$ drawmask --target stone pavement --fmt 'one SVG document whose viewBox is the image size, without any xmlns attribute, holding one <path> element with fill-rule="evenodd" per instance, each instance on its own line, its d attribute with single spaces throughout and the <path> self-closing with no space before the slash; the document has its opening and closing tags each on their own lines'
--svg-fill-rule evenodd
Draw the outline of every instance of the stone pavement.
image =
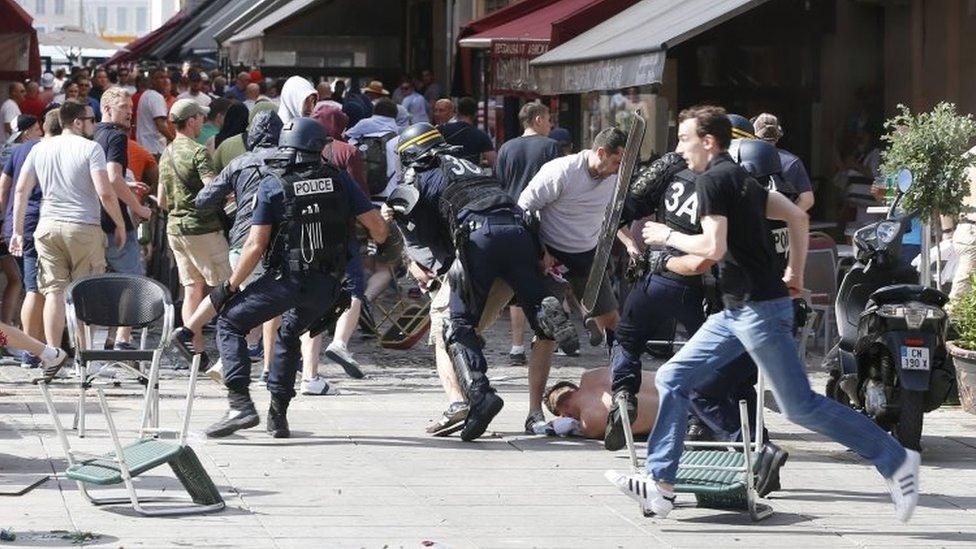
<svg viewBox="0 0 976 549">
<path fill-rule="evenodd" d="M 607 453 L 599 442 L 523 435 L 522 427 L 527 408 L 525 367 L 493 367 L 491 374 L 507 404 L 487 435 L 476 443 L 425 437 L 424 426 L 445 406 L 428 349 L 421 344 L 411 351 L 385 351 L 367 341 L 352 345 L 370 377 L 360 381 L 345 378 L 339 366 L 324 364 L 322 370 L 343 392 L 337 396 L 296 398 L 290 410 L 293 439 L 273 441 L 259 427 L 218 442 L 193 436 L 192 444 L 228 502 L 226 511 L 207 516 L 176 518 L 142 518 L 126 507 L 94 508 L 81 499 L 73 482 L 52 478 L 21 497 L 0 496 L 0 527 L 12 529 L 19 537 L 1 547 L 72 545 L 71 533 L 94 535 L 85 545 L 112 547 L 582 547 L 760 547 L 976 546 L 976 418 L 950 407 L 926 416 L 922 478 L 923 496 L 913 522 L 904 526 L 895 520 L 881 478 L 860 458 L 812 433 L 786 423 L 777 413 L 766 413 L 773 437 L 792 454 L 783 472 L 783 490 L 769 500 L 776 515 L 755 525 L 743 514 L 695 508 L 691 496 L 679 496 L 680 507 L 666 520 L 642 518 L 637 506 L 603 480 L 605 468 L 627 469 L 626 452 Z M 27 482 L 31 475 L 63 472 L 66 462 L 37 388 L 26 383 L 28 373 L 7 365 L 0 372 L 0 489 Z M 191 422 L 197 433 L 223 412 L 223 391 L 209 380 L 202 379 Z M 138 420 L 137 390 L 110 387 L 110 404 L 118 425 L 130 436 Z M 578 379 L 581 370 L 605 363 L 599 351 L 585 349 L 582 358 L 557 357 L 552 379 Z M 164 425 L 179 422 L 183 374 L 168 373 L 161 405 Z M 89 434 L 77 447 L 102 452 L 111 445 L 94 401 L 90 401 Z M 137 480 L 151 490 L 172 490 L 179 486 L 164 466 Z M 502 364 L 508 323 L 500 323 L 489 337 L 490 362 Z M 64 422 L 70 423 L 74 395 L 63 381 L 52 386 Z M 266 391 L 253 387 L 263 418 L 268 402 Z M 825 376 L 814 372 L 815 387 L 822 388 Z"/>
</svg>

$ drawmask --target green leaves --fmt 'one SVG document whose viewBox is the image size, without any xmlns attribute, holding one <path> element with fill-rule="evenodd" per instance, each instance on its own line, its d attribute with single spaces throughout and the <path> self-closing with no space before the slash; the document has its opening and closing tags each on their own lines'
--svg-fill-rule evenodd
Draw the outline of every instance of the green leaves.
<svg viewBox="0 0 976 549">
<path fill-rule="evenodd" d="M 881 154 L 881 173 L 885 176 L 893 174 L 902 168 L 910 169 L 915 182 L 905 196 L 903 204 L 907 210 L 919 210 L 922 219 L 928 221 L 934 214 L 953 215 L 959 213 L 963 198 L 970 192 L 965 170 L 976 164 L 976 155 L 967 154 L 971 142 L 976 134 L 976 124 L 970 115 L 958 115 L 955 103 L 941 102 L 929 112 L 914 114 L 904 105 L 898 105 L 899 113 L 884 124 L 889 133 L 881 137 L 889 146 Z"/>
<path fill-rule="evenodd" d="M 952 311 L 951 315 L 953 324 L 958 332 L 958 337 L 956 343 L 959 347 L 969 350 L 976 351 L 976 291 L 968 291 L 961 294 L 954 299 L 952 305 Z M 976 284 L 976 274 L 972 274 L 970 281 L 971 284 Z"/>
</svg>

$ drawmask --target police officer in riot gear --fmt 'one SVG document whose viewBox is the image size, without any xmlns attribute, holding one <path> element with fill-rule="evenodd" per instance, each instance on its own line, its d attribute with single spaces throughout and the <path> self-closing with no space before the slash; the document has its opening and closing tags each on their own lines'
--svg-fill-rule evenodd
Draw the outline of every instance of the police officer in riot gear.
<svg viewBox="0 0 976 549">
<path fill-rule="evenodd" d="M 335 315 L 333 304 L 337 299 L 348 255 L 353 219 L 360 220 L 376 242 L 383 242 L 387 234 L 387 226 L 372 205 L 346 173 L 321 160 L 321 152 L 328 139 L 321 125 L 310 118 L 296 118 L 283 127 L 279 140 L 278 152 L 267 161 L 271 170 L 261 181 L 254 199 L 253 220 L 240 260 L 229 280 L 211 293 L 210 298 L 217 313 L 217 344 L 223 366 L 225 384 L 229 393 L 229 409 L 223 418 L 206 429 L 209 437 L 221 437 L 258 424 L 259 418 L 249 392 L 251 364 L 244 335 L 267 320 L 282 315 L 267 387 L 272 396 L 266 429 L 274 438 L 287 438 L 290 434 L 286 414 L 289 403 L 294 396 L 295 375 L 301 366 L 299 335 Z M 240 285 L 262 259 L 266 273 L 241 291 Z M 178 345 L 188 345 L 192 334 L 178 334 L 174 341 Z"/>
<path fill-rule="evenodd" d="M 482 350 L 484 343 L 475 330 L 491 286 L 496 278 L 501 278 L 511 286 L 537 337 L 556 341 L 566 348 L 576 342 L 575 331 L 557 300 L 544 290 L 539 242 L 527 227 L 523 214 L 497 180 L 469 161 L 451 156 L 455 148 L 448 146 L 440 132 L 430 124 L 420 123 L 411 126 L 401 134 L 396 150 L 406 171 L 404 182 L 417 188 L 414 199 L 395 206 L 399 214 L 405 216 L 414 233 L 434 248 L 453 250 L 455 256 L 448 271 L 450 291 L 450 319 L 444 333 L 448 352 L 462 389 L 468 398 L 470 409 L 461 434 L 462 440 L 471 441 L 482 435 L 492 419 L 502 408 L 503 402 L 488 382 L 486 361 Z"/>
</svg>

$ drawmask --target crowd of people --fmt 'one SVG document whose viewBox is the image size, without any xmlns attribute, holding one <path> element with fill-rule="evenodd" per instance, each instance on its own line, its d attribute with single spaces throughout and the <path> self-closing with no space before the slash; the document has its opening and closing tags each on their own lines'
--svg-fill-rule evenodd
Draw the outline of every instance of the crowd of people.
<svg viewBox="0 0 976 549">
<path fill-rule="evenodd" d="M 75 71 L 70 76 L 46 75 L 38 85 L 15 83 L 9 91 L 15 107 L 0 106 L 9 145 L 0 187 L 10 257 L 0 258 L 14 304 L 25 287 L 19 332 L 5 293 L 0 328 L 6 342 L 22 350 L 24 367 L 43 366 L 42 381 L 50 382 L 63 366 L 64 290 L 74 279 L 107 271 L 145 275 L 146 260 L 170 253 L 176 268 L 183 323 L 167 343 L 188 359 L 201 354 L 210 375 L 228 389 L 228 412 L 205 431 L 216 439 L 261 423 L 250 392 L 252 362 L 263 361 L 262 380 L 272 396 L 265 429 L 276 439 L 291 436 L 286 412 L 296 393 L 329 395 L 331 385 L 317 373 L 323 333 L 333 331 L 324 353 L 354 378 L 364 373 L 347 346 L 358 325 L 370 326 L 370 306 L 402 269 L 431 297 L 430 322 L 435 364 L 448 406 L 427 432 L 438 437 L 459 431 L 464 441 L 479 439 L 505 403 L 490 384 L 482 334 L 510 303 L 512 327 L 509 362 L 528 365 L 529 400 L 524 432 L 601 438 L 609 451 L 624 447 L 623 405 L 635 431 L 649 435 L 646 473 L 606 474 L 609 480 L 660 518 L 672 511 L 678 458 L 685 436 L 731 442 L 741 437 L 737 403 L 743 397 L 755 412 L 755 378 L 762 370 L 786 418 L 839 441 L 874 463 L 886 480 L 900 520 L 908 520 L 917 501 L 919 457 L 855 411 L 812 392 L 792 339 L 803 309 L 794 298 L 802 288 L 811 188 L 799 159 L 774 145 L 782 133 L 775 116 L 764 114 L 750 120 L 711 106 L 689 108 L 679 116 L 678 150 L 639 167 L 630 182 L 619 232 L 603 234 L 629 140 L 617 126 L 601 130 L 588 147 L 573 153 L 567 132 L 553 127 L 550 110 L 539 102 L 526 103 L 518 114 L 524 133 L 498 147 L 476 124 L 478 105 L 472 98 L 447 99 L 429 71 L 416 80 L 406 76 L 391 93 L 379 79 L 349 89 L 344 80 L 314 83 L 299 75 L 270 82 L 255 71 L 240 71 L 229 85 L 221 74 L 160 68 L 149 71 Z M 628 295 L 615 295 L 611 269 L 605 269 L 590 310 L 582 310 L 591 345 L 606 347 L 611 365 L 546 389 L 554 353 L 577 354 L 579 342 L 569 305 L 585 293 L 600 241 L 618 237 L 637 269 Z M 660 326 L 677 320 L 692 337 L 655 375 L 641 369 L 641 355 Z M 761 495 L 779 488 L 778 474 L 788 455 L 765 436 L 759 471 Z M 155 215 L 154 207 L 165 213 L 167 250 L 147 250 L 137 228 Z M 205 356 L 204 326 L 213 323 L 219 361 Z M 132 348 L 132 334 L 122 328 L 110 336 L 115 349 Z M 531 347 L 524 342 L 526 323 L 533 333 Z"/>
</svg>

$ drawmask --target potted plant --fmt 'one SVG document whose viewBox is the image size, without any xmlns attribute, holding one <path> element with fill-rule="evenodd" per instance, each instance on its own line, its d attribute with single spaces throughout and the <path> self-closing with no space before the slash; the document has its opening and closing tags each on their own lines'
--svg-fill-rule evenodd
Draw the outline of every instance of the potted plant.
<svg viewBox="0 0 976 549">
<path fill-rule="evenodd" d="M 953 324 L 958 335 L 957 339 L 947 342 L 947 349 L 952 357 L 956 372 L 960 402 L 964 410 L 976 415 L 976 292 L 968 292 L 959 297 L 953 302 L 952 309 Z M 972 277 L 972 283 L 976 284 L 976 273 Z"/>
<path fill-rule="evenodd" d="M 881 154 L 880 172 L 884 176 L 889 176 L 907 168 L 913 176 L 913 183 L 904 196 L 902 204 L 907 211 L 918 211 L 922 220 L 937 223 L 939 215 L 957 215 L 962 207 L 962 201 L 970 192 L 966 169 L 976 164 L 976 155 L 966 154 L 976 136 L 976 124 L 971 115 L 958 115 L 954 103 L 941 102 L 928 112 L 913 114 L 905 105 L 898 105 L 899 113 L 884 123 L 888 133 L 881 138 L 888 144 Z"/>
</svg>

